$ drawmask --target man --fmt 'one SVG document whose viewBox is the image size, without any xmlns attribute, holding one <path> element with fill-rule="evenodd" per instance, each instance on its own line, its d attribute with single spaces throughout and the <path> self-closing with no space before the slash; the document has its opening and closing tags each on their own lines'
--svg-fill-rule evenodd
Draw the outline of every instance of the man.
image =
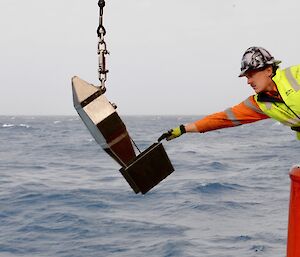
<svg viewBox="0 0 300 257">
<path fill-rule="evenodd" d="M 282 70 L 278 67 L 281 61 L 275 60 L 273 56 L 265 49 L 261 47 L 251 47 L 247 49 L 242 58 L 241 65 L 241 72 L 239 77 L 246 77 L 248 84 L 252 87 L 256 94 L 249 97 L 241 103 L 222 112 L 214 113 L 194 122 L 176 127 L 163 134 L 158 140 L 160 141 L 163 139 L 170 140 L 180 136 L 187 132 L 199 132 L 203 133 L 209 131 L 250 123 L 269 118 L 273 118 L 286 125 L 291 127 L 291 129 L 296 131 L 298 140 L 300 140 L 300 65 L 290 67 Z"/>
</svg>

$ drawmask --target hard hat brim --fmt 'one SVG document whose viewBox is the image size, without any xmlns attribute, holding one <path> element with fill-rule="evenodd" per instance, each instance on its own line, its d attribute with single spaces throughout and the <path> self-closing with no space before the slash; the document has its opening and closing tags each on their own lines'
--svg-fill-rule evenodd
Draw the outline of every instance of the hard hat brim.
<svg viewBox="0 0 300 257">
<path fill-rule="evenodd" d="M 265 64 L 265 65 L 261 67 L 252 68 L 252 69 L 251 68 L 247 68 L 241 71 L 241 72 L 238 77 L 243 77 L 247 74 L 245 73 L 251 70 L 254 70 L 255 70 L 265 67 L 265 66 L 275 64 L 273 65 L 278 65 L 282 62 L 279 60 L 272 60 L 274 61 L 270 61 L 266 63 Z"/>
</svg>

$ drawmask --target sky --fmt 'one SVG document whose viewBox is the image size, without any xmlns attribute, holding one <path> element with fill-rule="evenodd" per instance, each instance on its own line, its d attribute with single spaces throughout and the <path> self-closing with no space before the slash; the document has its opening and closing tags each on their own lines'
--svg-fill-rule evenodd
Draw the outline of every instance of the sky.
<svg viewBox="0 0 300 257">
<path fill-rule="evenodd" d="M 251 46 L 262 46 L 269 50 L 277 59 L 282 60 L 281 68 L 299 64 L 299 20 L 300 0 L 209 0 L 205 1 L 199 0 L 106 0 L 104 11 L 104 26 L 107 32 L 105 38 L 110 54 L 107 58 L 108 75 L 106 85 L 107 89 L 106 97 L 118 106 L 117 112 L 122 115 L 204 115 L 223 110 L 242 101 L 254 92 L 247 84 L 245 78 L 238 78 L 241 57 L 246 49 Z M 55 0 L 49 1 L 39 0 L 0 0 L 0 29 L 1 33 L 0 62 L 1 69 L 0 84 L 0 115 L 76 115 L 72 99 L 71 78 L 76 75 L 94 85 L 98 85 L 97 29 L 99 20 L 98 0 Z"/>
</svg>

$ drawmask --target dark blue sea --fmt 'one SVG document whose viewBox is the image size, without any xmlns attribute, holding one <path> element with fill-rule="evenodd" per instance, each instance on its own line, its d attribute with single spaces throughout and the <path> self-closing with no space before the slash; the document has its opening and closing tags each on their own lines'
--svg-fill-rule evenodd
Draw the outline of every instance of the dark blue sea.
<svg viewBox="0 0 300 257">
<path fill-rule="evenodd" d="M 86 257 L 90 256 L 117 257 L 228 257 L 255 256 L 282 257 L 286 256 L 286 243 L 290 186 L 289 171 L 293 165 L 299 163 L 300 144 L 291 130 L 272 120 L 268 120 L 249 125 L 201 134 L 188 134 L 174 140 L 163 143 L 175 169 L 173 173 L 152 190 L 145 195 L 135 194 L 120 173 L 118 164 L 108 156 L 92 138 L 82 122 L 77 116 L 0 116 L 0 256 L 21 256 Z M 200 117 L 190 116 L 124 116 L 123 119 L 131 136 L 142 151 L 146 149 L 166 130 L 180 124 L 195 120 Z"/>
</svg>

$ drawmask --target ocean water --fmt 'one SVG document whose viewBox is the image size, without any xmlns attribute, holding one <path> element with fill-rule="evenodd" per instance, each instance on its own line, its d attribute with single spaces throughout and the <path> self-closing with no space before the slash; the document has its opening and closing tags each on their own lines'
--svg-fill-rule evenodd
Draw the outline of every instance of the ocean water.
<svg viewBox="0 0 300 257">
<path fill-rule="evenodd" d="M 73 256 L 84 257 L 88 256 L 137 257 L 144 256 L 163 257 L 180 256 L 222 257 L 261 256 L 284 257 L 286 253 L 286 245 L 290 182 L 288 174 L 291 167 L 299 162 L 299 154 L 300 144 L 291 130 L 272 120 L 261 121 L 255 124 L 201 134 L 189 134 L 163 144 L 176 171 L 145 195 L 135 194 L 118 171 L 120 167 L 94 141 L 78 116 L 15 116 L 0 116 L 0 256 Z M 166 129 L 200 118 L 193 116 L 126 116 L 123 119 L 130 134 L 141 150 L 147 149 Z"/>
</svg>

